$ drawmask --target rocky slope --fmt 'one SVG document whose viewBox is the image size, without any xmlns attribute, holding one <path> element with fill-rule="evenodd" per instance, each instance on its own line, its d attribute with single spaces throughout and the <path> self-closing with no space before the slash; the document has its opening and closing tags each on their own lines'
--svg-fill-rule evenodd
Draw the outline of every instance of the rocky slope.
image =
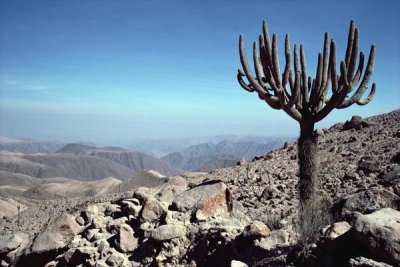
<svg viewBox="0 0 400 267">
<path fill-rule="evenodd" d="M 283 148 L 255 158 L 252 162 L 241 161 L 239 166 L 217 170 L 205 175 L 185 177 L 169 177 L 167 183 L 153 188 L 139 188 L 123 194 L 115 194 L 89 198 L 80 198 L 31 203 L 25 203 L 29 208 L 20 213 L 19 224 L 16 217 L 1 223 L 0 254 L 4 259 L 2 265 L 26 266 L 35 263 L 39 266 L 118 266 L 233 266 L 339 266 L 398 266 L 400 262 L 400 154 L 400 110 L 362 120 L 355 118 L 348 122 L 317 131 L 320 147 L 320 197 L 318 213 L 323 216 L 329 213 L 331 221 L 322 221 L 300 230 L 297 212 L 297 152 L 295 143 L 286 143 Z M 318 237 L 311 242 L 304 230 Z M 24 242 L 27 233 L 31 235 L 29 243 Z"/>
</svg>

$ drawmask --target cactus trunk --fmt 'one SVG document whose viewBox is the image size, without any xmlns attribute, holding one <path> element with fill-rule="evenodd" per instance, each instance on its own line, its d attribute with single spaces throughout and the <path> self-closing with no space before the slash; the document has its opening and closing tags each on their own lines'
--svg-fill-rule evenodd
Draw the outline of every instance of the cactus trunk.
<svg viewBox="0 0 400 267">
<path fill-rule="evenodd" d="M 303 121 L 299 124 L 301 129 L 300 136 L 298 142 L 298 151 L 300 171 L 300 180 L 299 184 L 300 198 L 300 203 L 302 207 L 311 199 L 315 199 L 316 194 L 318 189 L 318 180 L 317 176 L 318 164 L 318 148 L 317 139 L 314 133 L 314 122 L 310 121 Z"/>
</svg>

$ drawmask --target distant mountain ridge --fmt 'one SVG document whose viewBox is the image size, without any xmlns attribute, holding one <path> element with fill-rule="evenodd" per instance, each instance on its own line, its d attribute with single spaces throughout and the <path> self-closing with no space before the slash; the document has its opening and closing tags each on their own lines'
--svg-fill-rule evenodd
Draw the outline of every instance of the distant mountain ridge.
<svg viewBox="0 0 400 267">
<path fill-rule="evenodd" d="M 265 144 L 261 144 L 253 141 L 240 141 L 238 142 L 225 140 L 216 144 L 208 143 L 200 144 L 192 146 L 180 152 L 173 152 L 161 158 L 178 168 L 187 171 L 209 171 L 213 169 L 227 167 L 235 165 L 238 159 L 244 158 L 251 161 L 256 156 L 263 155 L 274 149 L 281 147 L 284 142 L 283 139 L 277 139 Z"/>
<path fill-rule="evenodd" d="M 97 157 L 109 160 L 130 169 L 135 173 L 139 172 L 143 170 L 155 170 L 161 173 L 168 175 L 177 174 L 181 172 L 176 168 L 170 164 L 162 160 L 146 154 L 141 152 L 131 151 L 122 148 L 116 147 L 97 147 L 85 145 L 77 144 L 68 144 L 61 149 L 56 152 L 57 154 L 61 154 L 84 155 Z"/>
<path fill-rule="evenodd" d="M 48 143 L 47 141 L 41 142 L 34 142 L 20 141 L 18 142 L 0 142 L 0 150 L 2 150 L 12 152 L 29 154 L 40 153 L 48 154 L 53 153 L 60 149 L 61 148 L 65 145 L 65 143 L 59 142 L 54 141 L 54 142 L 49 141 Z"/>
<path fill-rule="evenodd" d="M 198 137 L 177 138 L 173 139 L 160 139 L 146 140 L 127 146 L 137 151 L 143 152 L 160 158 L 174 152 L 181 152 L 190 147 L 202 144 L 217 144 L 224 141 L 233 142 L 255 142 L 261 144 L 267 144 L 274 141 L 283 141 L 292 140 L 294 137 L 270 136 L 247 136 L 225 135 L 218 135 L 220 136 Z"/>
</svg>

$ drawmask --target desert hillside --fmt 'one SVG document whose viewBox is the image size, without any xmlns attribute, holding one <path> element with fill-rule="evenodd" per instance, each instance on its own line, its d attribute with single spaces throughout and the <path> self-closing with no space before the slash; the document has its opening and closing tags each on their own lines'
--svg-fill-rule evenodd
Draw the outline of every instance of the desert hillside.
<svg viewBox="0 0 400 267">
<path fill-rule="evenodd" d="M 15 260 L 17 266 L 28 266 L 29 261 L 49 266 L 58 266 L 86 264 L 90 266 L 153 266 L 158 265 L 185 266 L 397 266 L 400 262 L 399 243 L 400 217 L 400 109 L 389 113 L 363 119 L 355 117 L 347 122 L 336 124 L 328 129 L 317 129 L 320 161 L 319 186 L 321 220 L 310 233 L 318 235 L 316 243 L 302 245 L 306 240 L 299 235 L 297 211 L 298 201 L 298 183 L 297 149 L 295 143 L 287 143 L 281 148 L 256 157 L 251 161 L 241 161 L 234 167 L 219 169 L 207 174 L 174 176 L 163 178 L 153 174 L 154 183 L 145 175 L 136 176 L 137 181 L 148 181 L 149 184 L 124 193 L 116 193 L 87 198 L 73 198 L 29 201 L 25 198 L 3 200 L 1 207 L 15 213 L 11 202 L 19 201 L 23 207 L 19 217 L 4 220 L 0 226 L 4 237 L 18 244 L 13 253 L 6 249 L 8 264 Z M 59 225 L 64 225 L 68 231 L 59 233 Z M 31 240 L 27 244 L 20 240 L 29 236 Z M 57 234 L 61 234 L 61 239 L 51 238 Z M 30 223 L 32 217 L 36 218 L 35 224 Z M 0 239 L 0 248 L 6 243 Z"/>
</svg>

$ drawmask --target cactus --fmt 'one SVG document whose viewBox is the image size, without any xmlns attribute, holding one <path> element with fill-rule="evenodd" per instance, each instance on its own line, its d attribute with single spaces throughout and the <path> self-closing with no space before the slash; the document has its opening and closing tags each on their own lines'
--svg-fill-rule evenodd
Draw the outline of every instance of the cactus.
<svg viewBox="0 0 400 267">
<path fill-rule="evenodd" d="M 315 197 L 318 187 L 317 173 L 318 169 L 318 151 L 317 140 L 314 130 L 315 124 L 327 116 L 334 108 L 341 109 L 349 107 L 353 104 L 362 105 L 368 104 L 375 94 L 376 86 L 374 82 L 367 98 L 360 99 L 366 90 L 374 68 L 375 46 L 371 46 L 368 61 L 364 69 L 364 53 L 358 52 L 359 30 L 351 20 L 349 32 L 345 59 L 340 62 L 340 76 L 336 70 L 336 43 L 332 38 L 329 42 L 329 34 L 325 33 L 322 53 L 318 53 L 318 63 L 315 78 L 308 76 L 307 72 L 304 47 L 300 44 L 300 56 L 296 44 L 293 53 L 293 68 L 290 48 L 289 35 L 286 33 L 285 44 L 285 67 L 282 76 L 280 72 L 277 44 L 277 37 L 274 33 L 271 42 L 266 21 L 263 21 L 262 32 L 257 43 L 253 42 L 253 57 L 255 76 L 253 75 L 248 63 L 244 47 L 243 34 L 239 39 L 239 47 L 240 59 L 243 70 L 238 70 L 237 79 L 242 88 L 249 92 L 256 92 L 258 97 L 274 109 L 281 109 L 300 124 L 300 136 L 298 142 L 300 173 L 300 205 L 304 204 Z M 357 89 L 349 98 L 349 95 L 357 85 Z"/>
</svg>

